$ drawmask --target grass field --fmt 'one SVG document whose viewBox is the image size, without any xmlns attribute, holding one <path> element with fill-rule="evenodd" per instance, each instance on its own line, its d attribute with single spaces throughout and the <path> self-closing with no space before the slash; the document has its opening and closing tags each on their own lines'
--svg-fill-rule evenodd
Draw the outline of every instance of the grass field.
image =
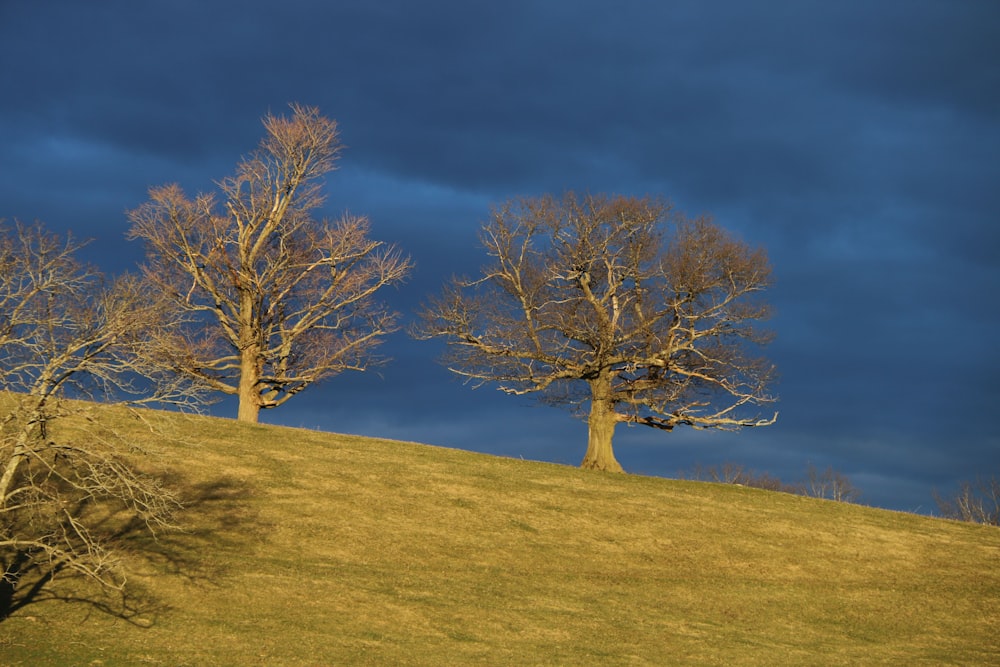
<svg viewBox="0 0 1000 667">
<path fill-rule="evenodd" d="M 179 436 L 152 443 L 162 456 L 153 465 L 168 472 L 187 500 L 183 532 L 133 540 L 127 560 L 132 569 L 125 618 L 99 611 L 96 599 L 70 579 L 58 579 L 34 602 L 0 624 L 0 663 L 7 665 L 601 665 L 893 665 L 1000 664 L 1000 529 L 728 485 L 607 474 L 414 444 L 156 413 L 151 417 Z M 149 431 L 135 424 L 137 438 L 150 439 Z"/>
</svg>

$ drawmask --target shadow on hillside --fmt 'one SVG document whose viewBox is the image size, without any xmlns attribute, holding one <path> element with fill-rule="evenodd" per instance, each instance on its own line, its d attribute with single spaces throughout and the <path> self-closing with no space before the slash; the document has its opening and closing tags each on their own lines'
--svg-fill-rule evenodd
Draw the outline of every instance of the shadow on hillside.
<svg viewBox="0 0 1000 667">
<path fill-rule="evenodd" d="M 175 478 L 170 480 L 173 487 L 180 490 L 184 509 L 181 530 L 159 535 L 154 538 L 144 534 L 142 554 L 146 561 L 153 566 L 157 573 L 180 577 L 190 583 L 198 585 L 213 585 L 224 576 L 233 563 L 247 557 L 271 529 L 259 520 L 259 513 L 252 502 L 256 492 L 249 482 L 231 477 L 221 477 L 210 481 L 186 484 Z"/>
<path fill-rule="evenodd" d="M 148 618 L 165 608 L 140 587 L 130 586 L 125 590 L 106 590 L 95 587 L 80 574 L 68 570 L 61 565 L 32 561 L 19 552 L 13 559 L 13 564 L 0 559 L 0 567 L 14 566 L 6 572 L 17 574 L 16 584 L 8 579 L 0 580 L 0 623 L 27 607 L 47 602 L 59 602 L 80 604 L 95 612 L 116 617 L 136 626 L 143 627 L 150 625 Z"/>
<path fill-rule="evenodd" d="M 177 585 L 212 586 L 224 577 L 229 565 L 248 555 L 270 529 L 258 522 L 258 514 L 249 501 L 256 495 L 248 482 L 228 477 L 194 483 L 186 481 L 181 475 L 171 474 L 164 480 L 179 494 L 183 507 L 179 515 L 179 528 L 151 536 L 141 519 L 136 518 L 111 528 L 105 524 L 104 543 L 122 555 L 130 579 L 123 590 L 105 589 L 59 563 L 35 560 L 25 551 L 0 556 L 0 573 L 7 572 L 8 578 L 0 577 L 0 622 L 29 606 L 51 601 L 78 603 L 98 613 L 111 615 L 138 626 L 151 626 L 153 617 L 169 608 L 156 595 L 153 579 L 161 586 L 166 578 L 175 578 L 165 586 Z"/>
</svg>

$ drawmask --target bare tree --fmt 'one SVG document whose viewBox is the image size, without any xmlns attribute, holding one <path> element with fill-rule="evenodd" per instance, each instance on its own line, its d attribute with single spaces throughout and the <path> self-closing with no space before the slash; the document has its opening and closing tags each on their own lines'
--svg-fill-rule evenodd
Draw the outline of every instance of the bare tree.
<svg viewBox="0 0 1000 667">
<path fill-rule="evenodd" d="M 161 362 L 217 391 L 239 397 L 238 419 L 256 423 L 261 409 L 277 407 L 310 385 L 346 370 L 362 370 L 379 361 L 372 351 L 384 336 L 396 329 L 396 316 L 372 298 L 380 288 L 403 280 L 411 264 L 392 247 L 368 238 L 369 220 L 345 214 L 338 222 L 318 221 L 311 217 L 324 200 L 321 190 L 323 176 L 334 169 L 341 149 L 336 122 L 321 116 L 316 109 L 293 105 L 291 118 L 268 116 L 263 120 L 266 134 L 257 151 L 240 161 L 234 175 L 218 183 L 223 200 L 221 208 L 211 194 L 189 199 L 176 184 L 151 189 L 149 202 L 130 212 L 131 238 L 144 240 L 148 252 L 144 275 L 170 298 L 177 310 L 197 320 L 159 338 L 156 353 Z"/>
<path fill-rule="evenodd" d="M 777 416 L 746 414 L 747 408 L 775 400 L 766 390 L 772 376 L 772 365 L 752 352 L 769 337 L 753 325 L 768 315 L 768 307 L 753 297 L 768 286 L 770 270 L 765 252 L 735 240 L 706 218 L 690 220 L 674 213 L 666 203 L 648 198 L 589 196 L 581 198 L 569 193 L 561 201 L 550 197 L 514 200 L 496 208 L 483 230 L 482 240 L 492 261 L 477 280 L 454 279 L 425 309 L 415 335 L 424 338 L 442 336 L 450 343 L 446 361 L 452 370 L 479 385 L 492 381 L 509 394 L 535 393 L 555 404 L 577 406 L 589 401 L 589 438 L 582 467 L 621 471 L 611 447 L 616 423 L 639 424 L 669 431 L 680 424 L 698 428 L 734 429 L 773 424 Z"/>
<path fill-rule="evenodd" d="M 989 525 L 1000 526 L 1000 476 L 995 475 L 988 478 L 978 476 L 974 482 L 964 481 L 960 483 L 958 492 L 952 497 L 947 498 L 940 496 L 935 490 L 934 497 L 942 515 L 946 518 Z"/>
<path fill-rule="evenodd" d="M 108 519 L 128 517 L 150 530 L 169 525 L 177 504 L 172 493 L 156 479 L 138 471 L 133 464 L 137 445 L 119 440 L 101 419 L 86 415 L 86 405 L 65 397 L 131 397 L 141 400 L 183 400 L 192 397 L 181 384 L 172 383 L 157 390 L 144 378 L 157 377 L 137 351 L 142 344 L 138 332 L 158 329 L 165 314 L 159 301 L 129 276 L 105 286 L 100 275 L 73 259 L 79 245 L 46 232 L 40 225 L 17 225 L 13 232 L 0 228 L 0 380 L 7 391 L 1 396 L 4 416 L 0 422 L 0 587 L 10 592 L 26 567 L 76 571 L 106 587 L 119 588 L 125 583 L 114 557 Z"/>
<path fill-rule="evenodd" d="M 846 475 L 835 470 L 831 466 L 822 471 L 818 470 L 814 465 L 810 464 L 807 469 L 807 480 L 804 487 L 805 495 L 820 498 L 824 498 L 841 502 L 854 503 L 860 498 L 862 492 L 854 486 Z"/>
</svg>

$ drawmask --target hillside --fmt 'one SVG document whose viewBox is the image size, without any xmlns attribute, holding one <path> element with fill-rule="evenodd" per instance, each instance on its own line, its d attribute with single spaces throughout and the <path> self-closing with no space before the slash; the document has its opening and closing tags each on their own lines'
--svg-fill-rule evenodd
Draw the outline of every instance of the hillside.
<svg viewBox="0 0 1000 667">
<path fill-rule="evenodd" d="M 80 602 L 72 580 L 57 580 L 48 594 L 0 624 L 0 663 L 11 665 L 121 665 L 548 664 L 552 665 L 777 664 L 1000 664 L 1000 530 L 730 485 L 606 474 L 428 446 L 153 412 L 152 416 L 170 436 L 154 444 L 162 456 L 152 465 L 168 471 L 189 502 L 184 533 L 163 534 L 158 542 L 134 540 L 128 622 Z M 151 438 L 139 423 L 121 419 L 141 439 Z"/>
</svg>

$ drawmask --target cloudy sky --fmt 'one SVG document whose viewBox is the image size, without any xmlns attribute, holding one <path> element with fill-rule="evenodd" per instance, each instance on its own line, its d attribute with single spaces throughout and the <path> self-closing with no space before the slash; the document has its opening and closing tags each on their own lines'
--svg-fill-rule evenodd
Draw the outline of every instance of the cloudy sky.
<svg viewBox="0 0 1000 667">
<path fill-rule="evenodd" d="M 417 264 L 410 282 L 386 296 L 406 317 L 451 274 L 473 272 L 484 262 L 476 234 L 491 205 L 513 196 L 573 191 L 663 195 L 690 215 L 707 213 L 749 242 L 767 247 L 774 269 L 775 341 L 767 351 L 781 372 L 778 424 L 736 434 L 618 428 L 615 454 L 630 472 L 674 476 L 695 466 L 734 462 L 793 482 L 812 464 L 846 473 L 870 505 L 933 513 L 932 489 L 949 492 L 959 480 L 1000 472 L 1000 348 L 1000 4 L 993 0 L 580 1 L 364 0 L 317 1 L 113 0 L 3 0 L 0 17 L 0 218 L 34 221 L 95 240 L 87 256 L 110 274 L 132 269 L 141 259 L 142 247 L 125 240 L 126 210 L 143 203 L 149 186 L 178 181 L 189 193 L 211 190 L 260 139 L 265 112 L 284 114 L 290 101 L 314 106 L 339 122 L 347 151 L 328 183 L 326 215 L 337 218 L 344 210 L 371 216 L 374 236 L 401 246 Z M 560 410 L 461 384 L 435 362 L 441 347 L 399 333 L 382 348 L 394 361 L 377 373 L 342 375 L 261 416 L 267 422 L 387 437 L 576 465 L 585 453 L 586 425 Z"/>
</svg>

